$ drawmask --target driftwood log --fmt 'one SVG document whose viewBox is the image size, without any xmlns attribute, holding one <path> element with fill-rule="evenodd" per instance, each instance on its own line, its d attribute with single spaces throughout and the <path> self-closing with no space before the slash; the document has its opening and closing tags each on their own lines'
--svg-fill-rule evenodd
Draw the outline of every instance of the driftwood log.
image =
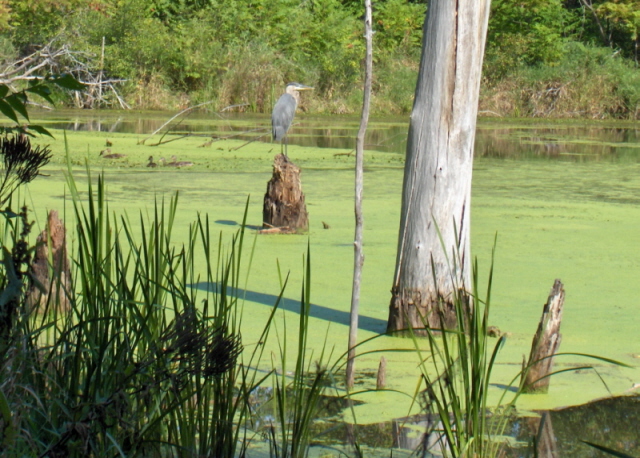
<svg viewBox="0 0 640 458">
<path fill-rule="evenodd" d="M 57 211 L 51 209 L 47 218 L 47 225 L 36 239 L 36 252 L 29 271 L 32 282 L 27 295 L 27 305 L 30 310 L 38 309 L 43 311 L 48 302 L 50 307 L 54 307 L 60 310 L 66 310 L 69 306 L 69 294 L 71 287 L 71 276 L 66 244 L 66 230 L 63 222 L 59 219 Z"/>
<path fill-rule="evenodd" d="M 308 214 L 302 189 L 300 177 L 300 168 L 293 163 L 284 154 L 278 154 L 274 159 L 272 179 L 268 182 L 263 207 L 263 227 L 268 228 L 287 228 L 286 233 L 300 231 L 306 231 L 308 227 Z"/>
<path fill-rule="evenodd" d="M 561 340 L 560 329 L 565 293 L 561 280 L 556 279 L 547 301 L 543 309 L 543 313 L 537 330 L 532 342 L 531 352 L 525 367 L 525 375 L 522 386 L 525 393 L 547 393 L 553 366 L 553 357 L 559 348 Z"/>
</svg>

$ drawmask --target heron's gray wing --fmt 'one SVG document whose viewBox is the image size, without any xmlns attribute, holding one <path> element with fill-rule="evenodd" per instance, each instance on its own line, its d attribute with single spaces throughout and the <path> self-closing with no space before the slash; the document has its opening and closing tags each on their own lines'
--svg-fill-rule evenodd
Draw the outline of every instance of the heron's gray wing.
<svg viewBox="0 0 640 458">
<path fill-rule="evenodd" d="M 295 114 L 297 103 L 296 99 L 290 94 L 285 93 L 279 98 L 274 107 L 272 114 L 272 132 L 274 140 L 279 141 L 283 139 L 291 125 Z"/>
</svg>

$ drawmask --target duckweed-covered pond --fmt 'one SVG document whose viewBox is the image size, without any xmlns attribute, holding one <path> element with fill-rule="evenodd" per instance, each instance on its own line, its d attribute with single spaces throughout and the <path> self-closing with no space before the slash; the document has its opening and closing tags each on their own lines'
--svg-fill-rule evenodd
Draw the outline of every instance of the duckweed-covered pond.
<svg viewBox="0 0 640 458">
<path fill-rule="evenodd" d="M 491 323 L 508 336 L 494 373 L 494 401 L 518 371 L 523 355 L 527 355 L 544 303 L 555 278 L 560 278 L 566 286 L 561 351 L 614 358 L 633 367 L 622 368 L 576 356 L 557 357 L 558 369 L 590 364 L 594 368 L 554 375 L 548 395 L 523 395 L 517 406 L 522 411 L 538 411 L 582 404 L 598 398 L 637 393 L 640 355 L 638 286 L 640 282 L 640 125 L 636 123 L 597 123 L 493 119 L 480 120 L 477 131 L 472 204 L 472 249 L 479 262 L 482 282 L 486 282 L 493 244 L 497 233 Z M 111 212 L 135 220 L 153 210 L 153 205 L 179 192 L 178 215 L 173 240 L 186 240 L 189 224 L 205 212 L 225 238 L 237 231 L 248 198 L 247 223 L 250 229 L 262 225 L 262 199 L 270 176 L 272 159 L 281 146 L 270 143 L 268 116 L 195 114 L 149 138 L 173 113 L 58 112 L 33 115 L 34 120 L 50 128 L 56 139 L 49 141 L 55 156 L 42 177 L 30 185 L 26 199 L 41 230 L 48 208 L 71 215 L 66 184 L 65 134 L 74 176 L 83 190 L 88 166 L 94 176 L 104 171 Z M 355 118 L 298 116 L 290 136 L 289 157 L 300 166 L 311 224 L 308 235 L 262 235 L 249 238 L 255 246 L 245 287 L 244 340 L 247 345 L 266 318 L 279 293 L 283 276 L 290 272 L 281 315 L 294 327 L 302 278 L 303 256 L 310 244 L 312 272 L 311 341 L 316 352 L 324 345 L 339 356 L 346 348 L 353 259 L 353 144 L 359 121 Z M 402 176 L 408 119 L 372 119 L 366 142 L 364 264 L 359 340 L 385 332 L 399 221 Z M 372 425 L 417 413 L 408 409 L 418 378 L 416 354 L 388 352 L 387 387 L 407 394 L 371 392 L 360 395 L 349 422 Z M 357 359 L 357 389 L 375 388 L 375 373 L 380 355 L 373 352 Z M 384 336 L 363 347 L 362 351 L 411 347 L 409 341 Z M 195 163 L 189 168 L 147 167 L 149 156 L 168 159 L 172 156 Z M 552 419 L 560 441 L 564 425 L 575 421 L 566 416 Z M 112 153 L 127 154 L 122 160 L 103 159 L 98 154 L 108 146 Z M 598 456 L 578 451 L 560 456 Z"/>
</svg>

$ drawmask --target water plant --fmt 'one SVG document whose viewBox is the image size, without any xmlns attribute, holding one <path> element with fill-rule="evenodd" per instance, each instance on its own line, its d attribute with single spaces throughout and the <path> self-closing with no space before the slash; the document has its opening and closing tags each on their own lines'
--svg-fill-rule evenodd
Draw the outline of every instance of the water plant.
<svg viewBox="0 0 640 458">
<path fill-rule="evenodd" d="M 44 456 L 205 456 L 229 457 L 244 456 L 255 433 L 250 430 L 254 412 L 253 393 L 276 372 L 261 369 L 261 362 L 280 297 L 275 302 L 261 332 L 244 339 L 242 333 L 241 262 L 244 245 L 246 211 L 241 227 L 228 244 L 211 236 L 209 217 L 200 215 L 190 227 L 188 239 L 180 245 L 171 238 L 179 199 L 177 194 L 167 203 L 157 201 L 150 216 L 139 215 L 139 235 L 128 215 L 111 215 L 102 176 L 95 187 L 88 169 L 87 198 L 80 193 L 69 168 L 69 185 L 76 224 L 73 254 L 72 287 L 65 291 L 69 307 L 64 309 L 53 294 L 39 311 L 27 307 L 24 284 L 9 289 L 14 262 L 4 262 L 3 278 L 4 296 L 15 289 L 16 315 L 0 366 L 0 454 Z M 315 417 L 317 403 L 324 386 L 326 370 L 318 370 L 314 383 L 307 384 L 312 365 L 307 350 L 307 332 L 310 302 L 310 263 L 308 255 L 300 312 L 298 354 L 291 387 L 286 380 L 286 333 L 281 343 L 282 370 L 275 378 L 274 401 L 285 432 L 271 446 L 286 456 L 305 456 L 309 443 L 309 425 Z M 27 235 L 13 227 L 14 245 Z M 26 227 L 26 210 L 21 220 Z"/>
<path fill-rule="evenodd" d="M 490 269 L 486 296 L 481 298 L 478 287 L 478 268 L 477 260 L 473 263 L 472 290 L 468 291 L 464 285 L 457 285 L 452 302 L 456 318 L 456 329 L 447 329 L 444 324 L 443 302 L 439 309 L 442 326 L 438 329 L 430 328 L 425 320 L 424 327 L 428 343 L 429 354 L 425 357 L 414 331 L 410 330 L 420 361 L 420 365 L 425 387 L 425 407 L 432 420 L 432 425 L 423 445 L 423 453 L 427 453 L 427 448 L 435 446 L 446 456 L 494 456 L 496 447 L 495 435 L 500 434 L 506 423 L 505 419 L 512 411 L 521 389 L 516 391 L 510 402 L 499 408 L 497 421 L 488 422 L 488 393 L 491 374 L 498 351 L 506 339 L 502 335 L 492 349 L 489 340 L 488 323 L 491 300 L 491 289 L 493 273 L 493 261 Z"/>
<path fill-rule="evenodd" d="M 326 366 L 325 359 L 326 339 L 319 358 L 313 362 L 307 348 L 309 323 L 311 268 L 310 247 L 308 247 L 305 262 L 305 275 L 301 295 L 295 368 L 289 381 L 287 371 L 287 327 L 284 321 L 283 337 L 279 339 L 280 371 L 273 370 L 273 398 L 276 420 L 279 431 L 272 424 L 269 430 L 270 448 L 270 456 L 277 458 L 302 458 L 307 456 L 311 437 L 311 424 L 317 417 L 318 405 L 330 381 L 330 372 Z M 273 366 L 276 367 L 275 360 Z"/>
<path fill-rule="evenodd" d="M 489 321 L 494 260 L 497 236 L 492 251 L 486 294 L 480 295 L 478 265 L 477 258 L 473 264 L 471 290 L 463 284 L 456 287 L 452 298 L 447 301 L 443 297 L 438 308 L 441 324 L 438 328 L 432 328 L 423 316 L 423 322 L 429 350 L 428 355 L 422 350 L 415 329 L 408 329 L 420 359 L 420 367 L 424 384 L 424 407 L 429 418 L 430 425 L 419 451 L 425 456 L 430 451 L 436 450 L 446 457 L 490 457 L 499 456 L 505 443 L 505 431 L 509 422 L 516 413 L 516 401 L 525 391 L 524 381 L 530 368 L 544 359 L 561 356 L 580 356 L 623 367 L 630 367 L 618 361 L 594 355 L 564 352 L 527 362 L 502 391 L 496 406 L 488 406 L 491 376 L 499 350 L 506 343 L 506 335 L 499 336 L 497 342 L 492 346 L 490 340 Z M 582 365 L 557 370 L 540 377 L 547 378 L 560 373 L 588 369 L 594 370 L 604 385 L 607 385 L 592 365 Z M 454 328 L 447 328 L 444 322 L 444 306 L 452 302 L 456 319 Z M 459 265 L 460 251 L 454 249 L 453 262 Z M 415 397 L 420 395 L 418 386 Z"/>
<path fill-rule="evenodd" d="M 237 287 L 242 230 L 233 240 L 225 258 L 220 240 L 216 274 L 208 268 L 207 279 L 217 275 L 216 287 L 206 291 L 200 307 L 194 287 L 196 276 L 193 266 L 196 233 L 208 244 L 208 219 L 199 218 L 188 242 L 180 248 L 170 239 L 178 196 L 172 198 L 167 209 L 163 203 L 157 204 L 150 223 L 140 220 L 142 241 L 137 243 L 130 223 L 110 216 L 103 181 L 100 177 L 96 191 L 90 181 L 87 208 L 83 208 L 74 181 L 70 181 L 77 224 L 77 252 L 73 274 L 74 286 L 69 293 L 70 308 L 64 312 L 54 305 L 40 314 L 22 313 L 22 346 L 13 347 L 15 356 L 4 361 L 2 389 L 15 414 L 11 420 L 13 431 L 26 430 L 29 434 L 17 435 L 6 450 L 48 456 L 103 456 L 107 454 L 161 456 L 171 450 L 179 456 L 210 450 L 215 445 L 215 456 L 233 456 L 238 443 L 239 425 L 247 418 L 246 385 L 256 379 L 241 362 L 242 342 L 235 307 L 236 295 L 226 292 Z M 189 428 L 191 419 L 199 428 Z M 18 395 L 25 392 L 31 394 L 25 398 Z"/>
</svg>

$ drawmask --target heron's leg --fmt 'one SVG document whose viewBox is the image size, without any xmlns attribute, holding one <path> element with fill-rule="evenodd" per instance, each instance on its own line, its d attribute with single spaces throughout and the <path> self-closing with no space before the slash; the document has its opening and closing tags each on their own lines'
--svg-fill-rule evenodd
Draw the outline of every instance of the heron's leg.
<svg viewBox="0 0 640 458">
<path fill-rule="evenodd" d="M 284 154 L 287 158 L 288 156 L 288 135 L 285 135 L 284 140 L 284 150 L 285 152 Z"/>
</svg>

